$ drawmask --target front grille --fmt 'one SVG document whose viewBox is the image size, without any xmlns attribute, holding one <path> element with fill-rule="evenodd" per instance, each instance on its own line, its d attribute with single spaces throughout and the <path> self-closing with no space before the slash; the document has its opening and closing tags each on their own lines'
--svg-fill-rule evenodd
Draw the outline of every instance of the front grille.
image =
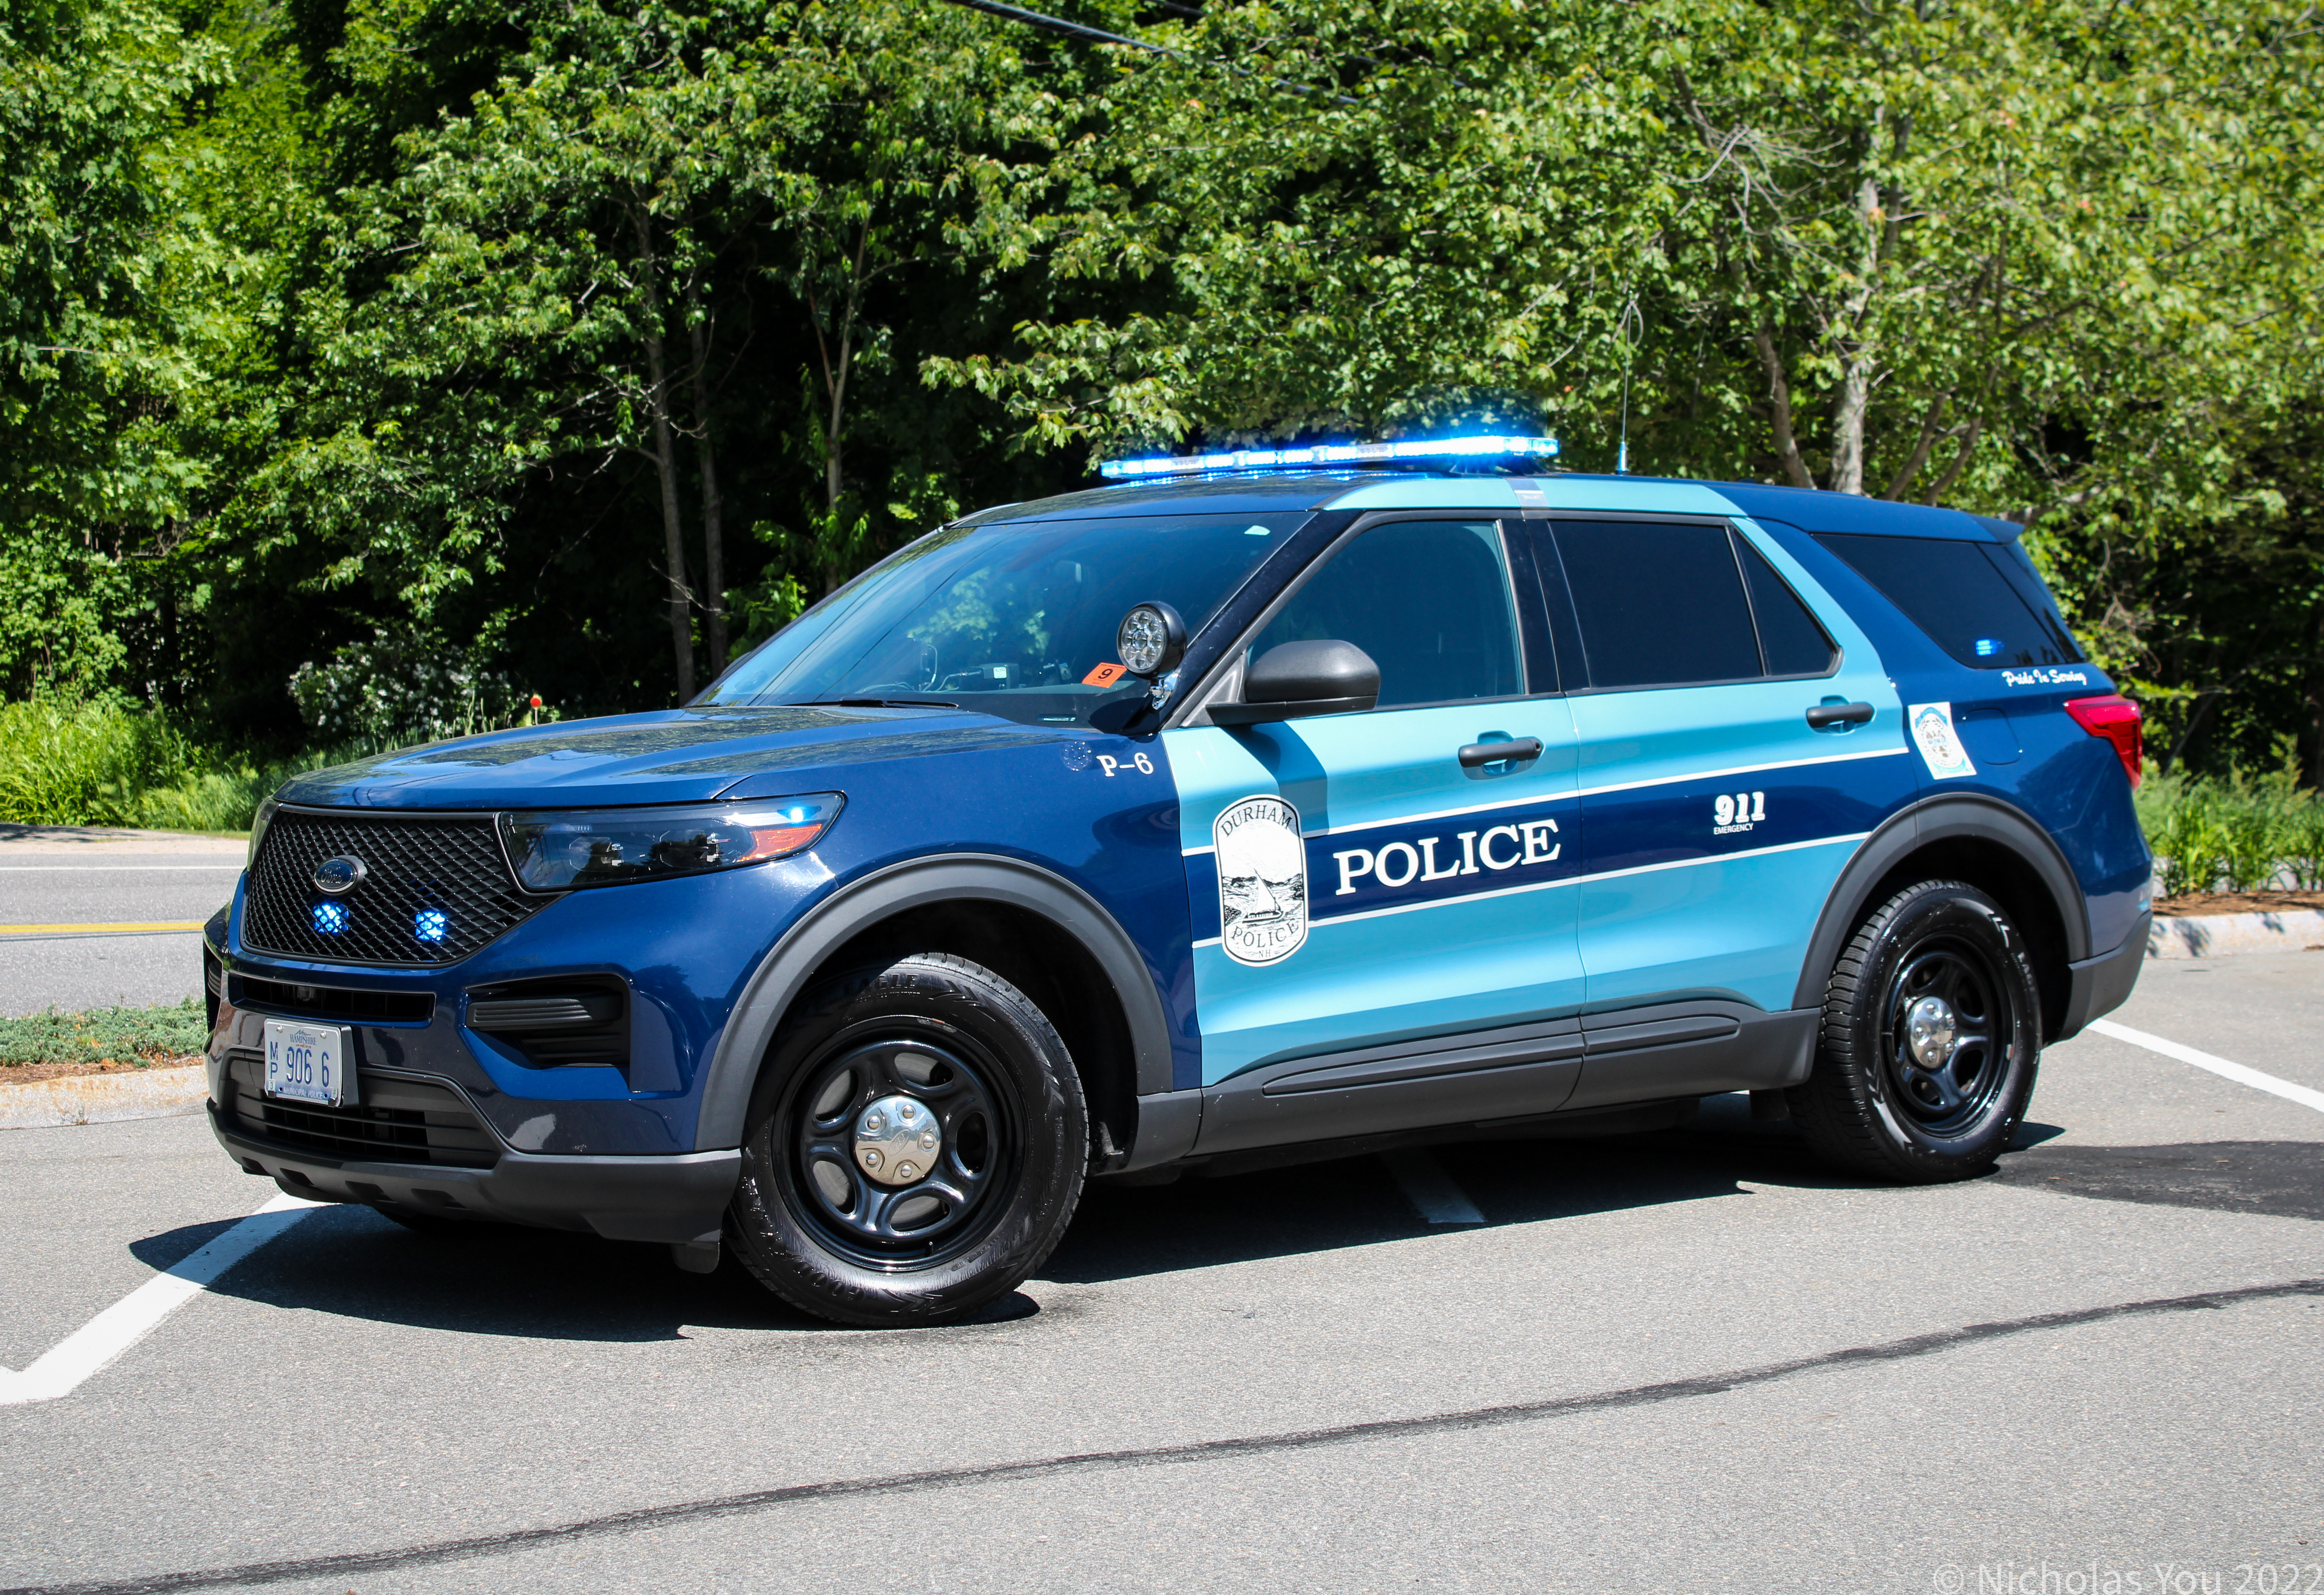
<svg viewBox="0 0 2324 1595">
<path fill-rule="evenodd" d="M 490 1168 L 498 1160 L 497 1144 L 463 1099 L 445 1085 L 357 1074 L 358 1104 L 335 1109 L 310 1103 L 268 1101 L 262 1094 L 263 1062 L 252 1055 L 234 1054 L 226 1072 L 232 1087 L 223 1109 L 239 1131 L 288 1148 L 319 1153 L 338 1160 Z"/>
<path fill-rule="evenodd" d="M 232 978 L 233 1002 L 238 1008 L 256 1006 L 282 1010 L 296 1016 L 340 1020 L 365 1020 L 426 1023 L 433 1015 L 435 1000 L 433 993 L 371 991 L 281 982 L 238 974 Z"/>
<path fill-rule="evenodd" d="M 506 868 L 490 817 L 379 816 L 282 810 L 267 828 L 249 879 L 244 937 L 253 947 L 306 959 L 363 963 L 440 965 L 466 958 L 549 901 L 521 893 Z M 353 889 L 335 898 L 316 890 L 312 879 L 317 864 L 341 854 L 362 860 L 364 873 Z"/>
</svg>

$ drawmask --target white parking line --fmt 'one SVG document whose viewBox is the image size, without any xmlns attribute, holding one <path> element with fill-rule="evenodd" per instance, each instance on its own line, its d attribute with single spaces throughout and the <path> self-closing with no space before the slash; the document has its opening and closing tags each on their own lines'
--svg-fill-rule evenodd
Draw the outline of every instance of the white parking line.
<svg viewBox="0 0 2324 1595">
<path fill-rule="evenodd" d="M 1484 1216 L 1430 1152 L 1422 1149 L 1409 1149 L 1382 1154 L 1382 1158 L 1409 1201 L 1427 1222 L 1434 1224 L 1483 1224 Z"/>
<path fill-rule="evenodd" d="M 2324 1092 L 2320 1092 L 2142 1031 L 2106 1019 L 2092 1020 L 2087 1028 L 2116 1039 L 2206 1070 L 2239 1083 L 2264 1091 L 2319 1111 L 2324 1111 Z"/>
<path fill-rule="evenodd" d="M 142 1339 L 179 1306 L 202 1292 L 230 1268 L 321 1204 L 282 1194 L 99 1314 L 19 1373 L 0 1368 L 0 1406 L 51 1400 L 66 1396 Z"/>
</svg>

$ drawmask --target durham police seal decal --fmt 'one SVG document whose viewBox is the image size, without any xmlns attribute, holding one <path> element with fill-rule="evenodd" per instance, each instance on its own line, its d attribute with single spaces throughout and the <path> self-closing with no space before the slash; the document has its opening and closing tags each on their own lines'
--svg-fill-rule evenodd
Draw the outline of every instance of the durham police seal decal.
<svg viewBox="0 0 2324 1595">
<path fill-rule="evenodd" d="M 1243 964 L 1262 965 L 1286 959 L 1304 943 L 1308 928 L 1305 852 L 1296 809 L 1277 796 L 1253 796 L 1235 802 L 1220 814 L 1213 829 L 1219 878 L 1222 951 Z"/>
</svg>

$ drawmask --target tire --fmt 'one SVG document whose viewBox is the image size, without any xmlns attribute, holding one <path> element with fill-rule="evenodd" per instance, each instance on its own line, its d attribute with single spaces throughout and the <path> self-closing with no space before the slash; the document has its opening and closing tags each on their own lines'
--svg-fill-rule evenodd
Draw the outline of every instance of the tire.
<svg viewBox="0 0 2324 1595">
<path fill-rule="evenodd" d="M 2024 1118 L 2035 1083 L 2042 1037 L 2038 989 L 2023 938 L 1997 902 L 1965 882 L 1923 881 L 1897 893 L 1867 917 L 1840 957 L 1828 984 L 1817 1058 L 1808 1082 L 1785 1093 L 1788 1109 L 1814 1151 L 1850 1173 L 1904 1183 L 1940 1183 L 1974 1176 L 2006 1148 Z"/>
<path fill-rule="evenodd" d="M 1075 1211 L 1088 1164 L 1090 1134 L 1084 1100 L 1070 1055 L 1040 1009 L 998 974 L 959 957 L 929 952 L 849 973 L 811 991 L 779 1036 L 754 1092 L 742 1147 L 742 1173 L 726 1220 L 726 1242 L 763 1286 L 796 1308 L 839 1323 L 864 1326 L 919 1327 L 958 1321 L 1012 1289 L 1047 1259 Z M 881 1127 L 884 1177 L 863 1162 L 866 1126 L 884 1102 Z M 908 1165 L 934 1134 L 933 1166 Z"/>
</svg>

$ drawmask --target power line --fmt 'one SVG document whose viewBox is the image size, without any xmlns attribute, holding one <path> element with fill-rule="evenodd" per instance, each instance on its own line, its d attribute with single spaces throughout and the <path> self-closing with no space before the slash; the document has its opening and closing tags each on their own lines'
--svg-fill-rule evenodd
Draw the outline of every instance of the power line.
<svg viewBox="0 0 2324 1595">
<path fill-rule="evenodd" d="M 1115 44 L 1199 67 L 1208 66 L 1250 80 L 1259 81 L 1305 96 L 1323 95 L 1345 106 L 1359 104 L 1354 98 L 1279 78 L 1262 78 L 1229 62 L 1195 57 L 1179 51 L 1008 4 L 1001 0 L 945 0 L 950 4 L 1086 42 Z M 1170 10 L 1186 9 L 1171 5 Z"/>
</svg>

